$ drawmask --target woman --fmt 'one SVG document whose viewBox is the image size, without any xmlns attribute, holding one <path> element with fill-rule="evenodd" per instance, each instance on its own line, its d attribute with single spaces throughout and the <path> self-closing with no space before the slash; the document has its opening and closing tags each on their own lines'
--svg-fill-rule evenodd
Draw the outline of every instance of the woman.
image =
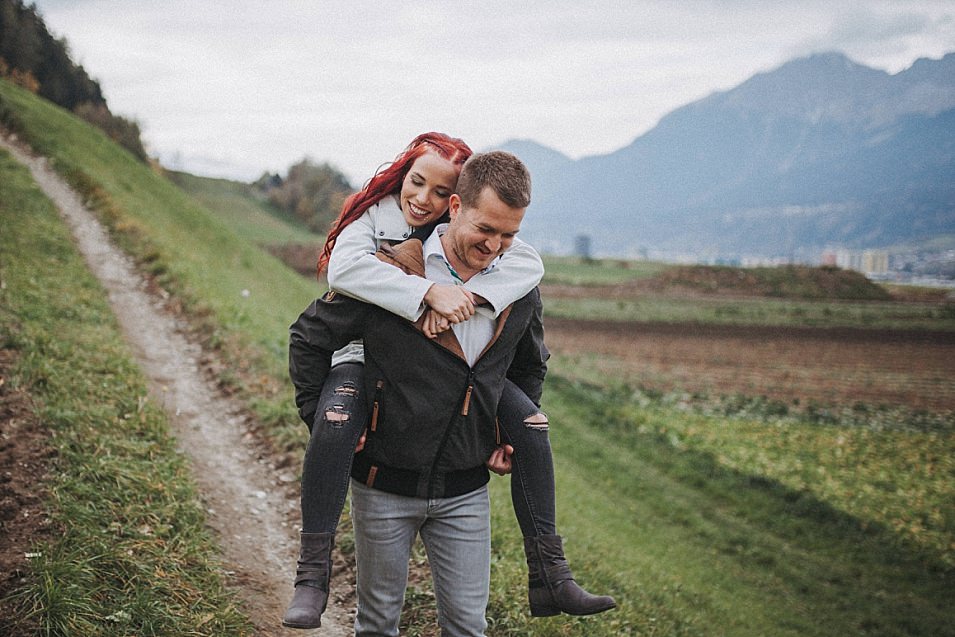
<svg viewBox="0 0 955 637">
<path fill-rule="evenodd" d="M 544 271 L 538 255 L 530 246 L 517 240 L 500 258 L 503 265 L 470 280 L 467 285 L 440 285 L 403 272 L 378 260 L 374 253 L 383 242 L 401 242 L 417 231 L 427 233 L 445 215 L 462 166 L 472 152 L 463 141 L 435 132 L 419 135 L 390 165 L 378 171 L 362 190 L 348 198 L 325 244 L 318 266 L 319 273 L 327 267 L 330 289 L 379 306 L 411 321 L 418 320 L 426 306 L 425 332 L 430 336 L 473 315 L 477 305 L 488 303 L 496 315 L 536 286 Z M 361 448 L 367 403 L 360 394 L 362 360 L 361 343 L 353 343 L 336 353 L 318 405 L 304 462 L 302 485 L 302 541 L 293 597 L 282 624 L 296 628 L 317 628 L 327 602 L 331 552 L 347 489 L 353 450 Z M 614 608 L 613 598 L 592 596 L 577 585 L 564 557 L 555 522 L 553 466 L 545 416 L 514 384 L 507 382 L 498 409 L 503 444 L 516 450 L 513 456 L 512 501 L 522 531 L 529 568 L 529 598 L 532 615 L 589 614 Z"/>
</svg>

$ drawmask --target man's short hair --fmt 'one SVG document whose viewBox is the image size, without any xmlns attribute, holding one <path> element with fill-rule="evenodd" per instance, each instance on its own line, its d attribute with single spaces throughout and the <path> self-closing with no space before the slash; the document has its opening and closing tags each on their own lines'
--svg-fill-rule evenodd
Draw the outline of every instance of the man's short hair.
<svg viewBox="0 0 955 637">
<path fill-rule="evenodd" d="M 530 204 L 531 188 L 531 178 L 526 166 L 513 154 L 503 151 L 491 151 L 491 152 L 476 154 L 469 158 L 463 167 L 457 183 L 457 192 L 464 206 L 469 208 L 477 205 L 479 197 L 485 187 L 491 187 L 501 201 L 512 208 L 525 208 Z"/>
</svg>

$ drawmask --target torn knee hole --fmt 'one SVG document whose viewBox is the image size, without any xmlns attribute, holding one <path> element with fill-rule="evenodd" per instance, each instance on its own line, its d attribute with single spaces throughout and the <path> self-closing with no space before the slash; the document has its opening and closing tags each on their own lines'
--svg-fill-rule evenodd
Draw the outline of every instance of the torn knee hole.
<svg viewBox="0 0 955 637">
<path fill-rule="evenodd" d="M 544 414 L 539 412 L 524 419 L 524 423 L 525 427 L 540 430 L 547 430 L 549 425 L 548 417 Z"/>
<path fill-rule="evenodd" d="M 350 383 L 345 383 L 335 388 L 334 393 L 340 396 L 354 396 L 358 394 L 358 389 L 354 384 Z"/>
<path fill-rule="evenodd" d="M 335 428 L 339 428 L 341 427 L 350 420 L 350 413 L 344 411 L 342 406 L 337 405 L 329 410 L 325 411 L 324 419 L 327 424 Z"/>
</svg>

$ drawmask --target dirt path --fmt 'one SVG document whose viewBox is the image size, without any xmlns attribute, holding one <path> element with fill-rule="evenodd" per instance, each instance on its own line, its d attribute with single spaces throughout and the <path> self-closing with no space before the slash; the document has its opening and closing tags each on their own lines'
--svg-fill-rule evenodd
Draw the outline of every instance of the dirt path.
<svg viewBox="0 0 955 637">
<path fill-rule="evenodd" d="M 311 631 L 283 629 L 279 623 L 290 595 L 297 547 L 297 490 L 288 488 L 294 477 L 287 469 L 276 469 L 274 461 L 262 452 L 239 405 L 221 393 L 214 383 L 204 376 L 200 363 L 202 350 L 187 339 L 185 326 L 164 308 L 164 301 L 152 292 L 127 255 L 113 245 L 103 227 L 65 182 L 49 167 L 45 159 L 32 156 L 0 135 L 0 145 L 31 170 L 34 179 L 56 206 L 72 230 L 78 246 L 90 268 L 108 292 L 109 301 L 138 362 L 149 381 L 151 394 L 168 412 L 180 450 L 190 459 L 211 527 L 215 530 L 221 546 L 225 568 L 234 573 L 232 581 L 260 635 L 301 635 L 342 636 L 352 634 L 350 613 L 341 607 L 329 607 L 320 630 Z M 343 583 L 333 582 L 332 600 Z"/>
</svg>

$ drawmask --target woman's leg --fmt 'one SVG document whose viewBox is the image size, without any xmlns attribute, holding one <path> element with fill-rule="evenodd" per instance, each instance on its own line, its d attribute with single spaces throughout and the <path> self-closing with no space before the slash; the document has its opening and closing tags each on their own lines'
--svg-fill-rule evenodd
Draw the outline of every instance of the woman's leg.
<svg viewBox="0 0 955 637">
<path fill-rule="evenodd" d="M 515 513 L 523 535 L 527 537 L 556 534 L 555 486 L 552 454 L 549 439 L 549 426 L 547 418 L 533 402 L 511 380 L 506 380 L 498 408 L 498 421 L 501 429 L 503 440 L 514 447 L 511 492 Z"/>
<path fill-rule="evenodd" d="M 300 555 L 296 573 L 294 596 L 283 618 L 283 625 L 294 628 L 315 628 L 321 625 L 321 616 L 326 607 L 331 569 L 331 554 L 334 544 L 335 533 L 347 493 L 350 470 L 356 443 L 365 425 L 365 407 L 361 394 L 363 365 L 356 363 L 342 363 L 331 369 L 323 388 L 305 456 L 301 490 L 302 527 Z"/>
<path fill-rule="evenodd" d="M 504 441 L 513 446 L 511 488 L 513 506 L 523 535 L 529 575 L 529 602 L 532 616 L 550 616 L 562 612 L 574 615 L 588 615 L 608 610 L 616 606 L 613 597 L 592 595 L 577 584 L 563 553 L 562 539 L 556 532 L 555 485 L 552 454 L 549 439 L 549 423 L 547 418 L 527 396 L 512 381 L 506 381 L 498 409 L 498 419 Z"/>
<path fill-rule="evenodd" d="M 335 533 L 346 499 L 355 446 L 365 426 L 365 403 L 362 394 L 362 377 L 363 365 L 359 363 L 341 363 L 331 369 L 323 387 L 304 460 L 301 490 L 302 530 L 308 533 Z"/>
</svg>

